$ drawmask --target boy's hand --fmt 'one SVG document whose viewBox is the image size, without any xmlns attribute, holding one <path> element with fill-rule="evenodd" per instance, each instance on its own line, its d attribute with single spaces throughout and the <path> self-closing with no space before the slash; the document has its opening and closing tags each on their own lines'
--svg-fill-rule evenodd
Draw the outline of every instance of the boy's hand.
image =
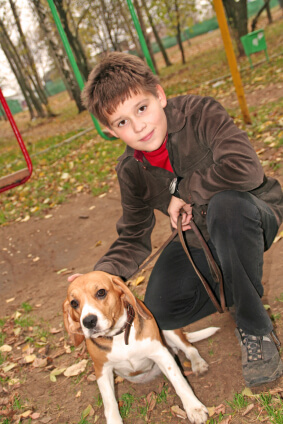
<svg viewBox="0 0 283 424">
<path fill-rule="evenodd" d="M 181 213 L 182 215 L 182 230 L 185 231 L 191 228 L 189 224 L 190 221 L 192 217 L 192 207 L 190 204 L 186 204 L 185 201 L 174 196 L 172 196 L 171 199 L 168 209 L 169 217 L 170 215 L 171 224 L 173 228 L 177 228 L 177 223 L 178 217 Z"/>
</svg>

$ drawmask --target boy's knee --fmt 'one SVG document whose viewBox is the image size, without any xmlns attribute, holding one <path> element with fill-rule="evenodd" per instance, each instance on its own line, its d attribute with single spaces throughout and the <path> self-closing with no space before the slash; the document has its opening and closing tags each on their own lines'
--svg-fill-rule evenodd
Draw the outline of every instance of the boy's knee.
<svg viewBox="0 0 283 424">
<path fill-rule="evenodd" d="M 227 190 L 214 195 L 210 201 L 208 206 L 207 217 L 207 223 L 210 234 L 217 229 L 231 236 L 234 231 L 237 235 L 240 228 L 241 229 L 245 226 L 244 222 L 248 216 L 249 220 L 249 224 L 253 225 L 251 218 L 254 218 L 255 222 L 259 222 L 259 213 L 257 208 L 250 199 L 251 194 L 250 193 Z"/>
</svg>

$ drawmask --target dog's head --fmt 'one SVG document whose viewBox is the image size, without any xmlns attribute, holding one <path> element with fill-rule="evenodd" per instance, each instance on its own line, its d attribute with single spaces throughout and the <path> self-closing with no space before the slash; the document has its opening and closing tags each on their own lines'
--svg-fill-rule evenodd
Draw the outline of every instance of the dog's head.
<svg viewBox="0 0 283 424">
<path fill-rule="evenodd" d="M 93 338 L 101 336 L 113 336 L 123 327 L 127 319 L 125 304 L 129 303 L 140 316 L 145 319 L 151 319 L 152 317 L 142 303 L 138 302 L 132 293 L 119 277 L 114 276 L 101 271 L 93 271 L 91 273 L 80 275 L 69 285 L 67 297 L 63 305 L 64 323 L 67 331 L 72 341 L 75 346 L 79 345 L 85 338 Z"/>
</svg>

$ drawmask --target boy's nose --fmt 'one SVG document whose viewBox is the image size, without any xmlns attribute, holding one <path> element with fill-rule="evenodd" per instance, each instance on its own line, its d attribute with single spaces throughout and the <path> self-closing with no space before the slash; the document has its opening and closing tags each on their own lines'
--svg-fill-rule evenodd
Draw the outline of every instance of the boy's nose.
<svg viewBox="0 0 283 424">
<path fill-rule="evenodd" d="M 138 120 L 134 120 L 136 121 L 132 121 L 132 125 L 134 132 L 138 133 L 142 131 L 146 126 L 146 123 Z"/>
</svg>

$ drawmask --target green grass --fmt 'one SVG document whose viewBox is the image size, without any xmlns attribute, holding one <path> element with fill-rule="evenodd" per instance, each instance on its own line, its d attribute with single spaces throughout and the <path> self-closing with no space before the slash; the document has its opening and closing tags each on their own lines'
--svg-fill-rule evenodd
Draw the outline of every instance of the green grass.
<svg viewBox="0 0 283 424">
<path fill-rule="evenodd" d="M 259 402 L 266 412 L 269 418 L 271 423 L 279 424 L 283 424 L 283 402 L 280 396 L 279 395 L 275 396 L 273 396 L 269 393 L 265 394 L 260 394 L 259 398 Z"/>
<path fill-rule="evenodd" d="M 125 418 L 129 415 L 133 402 L 134 402 L 134 397 L 132 394 L 128 393 L 124 393 L 121 398 L 122 405 L 120 407 L 120 414 L 123 420 Z"/>
<path fill-rule="evenodd" d="M 227 401 L 227 403 L 231 408 L 234 411 L 238 411 L 242 409 L 247 407 L 248 403 L 248 402 L 245 396 L 241 395 L 243 394 L 236 393 L 233 398 L 233 401 L 231 402 Z"/>
</svg>

